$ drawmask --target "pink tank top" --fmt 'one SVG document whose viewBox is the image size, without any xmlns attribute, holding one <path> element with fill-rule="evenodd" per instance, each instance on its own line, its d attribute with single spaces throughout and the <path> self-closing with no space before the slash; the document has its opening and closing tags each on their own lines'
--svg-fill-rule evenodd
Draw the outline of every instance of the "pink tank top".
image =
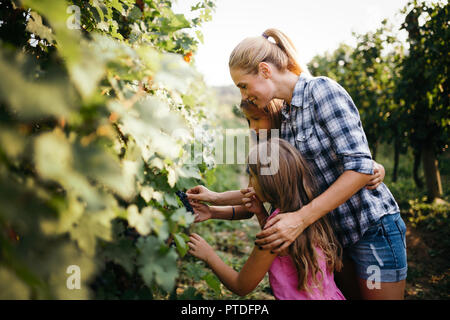
<svg viewBox="0 0 450 320">
<path fill-rule="evenodd" d="M 296 269 L 291 257 L 289 255 L 283 256 L 277 256 L 273 262 L 269 270 L 269 281 L 275 298 L 279 300 L 345 300 L 345 298 L 339 289 L 338 289 L 334 280 L 334 275 L 326 270 L 326 262 L 322 251 L 318 248 L 316 248 L 319 258 L 319 266 L 324 272 L 325 277 L 322 282 L 323 291 L 319 288 L 311 288 L 310 293 L 305 290 L 300 291 L 297 289 L 298 285 L 298 278 Z M 273 218 L 281 210 L 277 209 L 270 215 L 269 219 Z M 308 280 L 311 281 L 311 275 Z M 320 273 L 317 277 L 321 277 Z"/>
</svg>

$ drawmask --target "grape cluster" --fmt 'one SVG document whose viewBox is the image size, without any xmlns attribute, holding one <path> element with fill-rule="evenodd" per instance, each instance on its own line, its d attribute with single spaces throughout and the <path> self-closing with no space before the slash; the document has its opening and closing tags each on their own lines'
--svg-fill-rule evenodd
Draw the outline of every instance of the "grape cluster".
<svg viewBox="0 0 450 320">
<path fill-rule="evenodd" d="M 191 211 L 189 212 L 194 213 L 194 211 L 189 202 L 185 192 L 179 191 L 177 191 L 176 194 L 179 198 L 185 207 L 187 211 Z"/>
</svg>

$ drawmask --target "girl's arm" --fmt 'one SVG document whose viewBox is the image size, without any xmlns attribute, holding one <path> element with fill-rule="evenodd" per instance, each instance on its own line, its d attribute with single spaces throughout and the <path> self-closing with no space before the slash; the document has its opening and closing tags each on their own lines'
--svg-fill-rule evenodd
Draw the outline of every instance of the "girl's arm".
<svg viewBox="0 0 450 320">
<path fill-rule="evenodd" d="M 232 205 L 241 205 L 242 203 L 242 195 L 240 191 L 241 190 L 234 190 L 230 191 L 226 191 L 221 193 L 218 193 L 215 204 L 219 206 Z"/>
<path fill-rule="evenodd" d="M 188 244 L 190 248 L 189 253 L 206 262 L 221 281 L 230 291 L 240 296 L 244 296 L 253 291 L 263 278 L 269 269 L 276 255 L 264 250 L 260 250 L 255 247 L 247 261 L 240 272 L 238 272 L 223 262 L 213 249 L 203 238 L 196 234 L 191 234 Z"/>
<path fill-rule="evenodd" d="M 209 206 L 206 204 L 191 200 L 190 203 L 194 211 L 195 218 L 194 222 L 200 222 L 205 221 L 209 219 L 237 220 L 248 219 L 252 217 L 253 213 L 248 210 L 243 205 L 235 206 L 227 206 L 223 207 L 215 206 Z M 233 207 L 234 209 L 234 216 L 233 213 Z"/>
<path fill-rule="evenodd" d="M 210 218 L 214 219 L 237 220 L 249 219 L 249 218 L 253 217 L 253 213 L 248 211 L 246 207 L 242 205 L 238 205 L 234 206 L 216 206 L 211 207 L 212 217 Z M 235 212 L 233 217 L 233 207 L 234 207 Z"/>
<path fill-rule="evenodd" d="M 242 195 L 240 190 L 236 190 L 223 192 L 220 193 L 212 191 L 201 185 L 199 185 L 186 191 L 186 194 L 189 200 L 203 201 L 219 206 L 234 205 L 238 205 L 242 204 Z"/>
<path fill-rule="evenodd" d="M 242 195 L 243 194 L 242 202 L 243 202 L 245 207 L 248 211 L 253 212 L 256 216 L 261 229 L 265 226 L 267 219 L 269 215 L 262 202 L 258 197 L 255 192 L 253 187 L 249 187 L 241 190 Z"/>
</svg>

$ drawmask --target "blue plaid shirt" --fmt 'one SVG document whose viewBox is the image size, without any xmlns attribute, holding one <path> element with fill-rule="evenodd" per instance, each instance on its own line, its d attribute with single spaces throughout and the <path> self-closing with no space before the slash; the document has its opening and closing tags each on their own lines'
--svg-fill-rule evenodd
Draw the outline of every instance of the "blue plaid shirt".
<svg viewBox="0 0 450 320">
<path fill-rule="evenodd" d="M 290 106 L 285 104 L 282 111 L 281 137 L 298 149 L 310 166 L 320 194 L 327 190 L 347 169 L 366 174 L 373 174 L 373 163 L 365 134 L 360 119 L 359 113 L 350 96 L 338 83 L 326 77 L 312 77 L 301 74 L 296 84 Z M 382 183 L 375 190 L 361 189 L 346 202 L 328 214 L 331 223 L 341 244 L 346 247 L 358 241 L 369 227 L 376 222 L 384 215 L 399 212 L 399 208 L 394 198 L 386 185 Z"/>
</svg>

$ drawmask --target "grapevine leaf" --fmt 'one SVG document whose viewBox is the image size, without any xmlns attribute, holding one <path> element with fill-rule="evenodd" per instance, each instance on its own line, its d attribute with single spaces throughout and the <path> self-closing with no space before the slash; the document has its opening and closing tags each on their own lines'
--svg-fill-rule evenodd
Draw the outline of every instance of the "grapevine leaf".
<svg viewBox="0 0 450 320">
<path fill-rule="evenodd" d="M 183 207 L 178 209 L 171 215 L 171 220 L 175 222 L 179 225 L 185 227 L 186 227 L 193 223 L 195 218 L 194 217 L 194 216 Z"/>
<path fill-rule="evenodd" d="M 130 226 L 135 227 L 140 234 L 145 236 L 150 234 L 153 230 L 157 234 L 159 238 L 164 239 L 168 237 L 168 227 L 163 214 L 156 209 L 151 207 L 146 207 L 142 209 L 140 214 L 136 205 L 131 205 L 128 209 L 128 222 Z"/>
<path fill-rule="evenodd" d="M 174 240 L 178 251 L 181 257 L 184 257 L 188 250 L 189 249 L 186 242 L 185 243 L 184 237 L 180 234 L 176 233 L 178 234 L 174 234 Z"/>
<path fill-rule="evenodd" d="M 209 287 L 214 290 L 214 292 L 218 295 L 220 295 L 221 291 L 221 283 L 215 275 L 210 273 L 207 273 L 203 278 L 206 282 Z"/>
<path fill-rule="evenodd" d="M 83 251 L 89 256 L 93 256 L 95 253 L 97 238 L 99 238 L 108 241 L 112 240 L 111 227 L 111 221 L 115 216 L 114 212 L 107 210 L 106 211 L 93 213 L 89 212 L 84 214 L 76 224 L 74 224 L 70 231 L 71 238 L 75 240 Z"/>
<path fill-rule="evenodd" d="M 15 112 L 17 112 L 19 117 L 26 119 L 30 119 L 45 116 L 69 117 L 71 111 L 75 109 L 72 100 L 72 92 L 60 81 L 30 81 L 19 71 L 20 65 L 7 62 L 0 52 L 0 74 L 8 74 L 8 81 L 0 81 L 0 98 L 7 102 Z"/>
<path fill-rule="evenodd" d="M 110 260 L 120 265 L 131 275 L 134 269 L 136 257 L 136 250 L 133 244 L 132 240 L 126 239 L 121 239 L 116 243 L 108 243 L 106 247 L 103 250 L 102 257 L 108 260 Z"/>
<path fill-rule="evenodd" d="M 137 261 L 139 270 L 139 272 L 147 286 L 152 286 L 153 282 L 155 282 L 162 287 L 165 291 L 170 292 L 175 284 L 175 279 L 178 274 L 176 263 L 177 255 L 173 248 L 169 248 L 166 252 L 162 253 L 160 249 L 162 244 L 156 237 L 150 236 L 146 238 L 140 238 L 138 241 L 137 246 L 140 251 L 140 254 Z"/>
</svg>

